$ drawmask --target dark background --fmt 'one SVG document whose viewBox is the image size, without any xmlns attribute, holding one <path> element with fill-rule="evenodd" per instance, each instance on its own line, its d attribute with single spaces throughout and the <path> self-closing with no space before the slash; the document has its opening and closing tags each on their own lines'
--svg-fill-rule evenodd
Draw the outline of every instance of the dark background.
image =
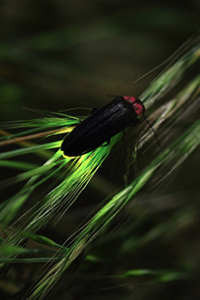
<svg viewBox="0 0 200 300">
<path fill-rule="evenodd" d="M 126 95 L 139 96 L 146 88 L 160 70 L 152 73 L 132 86 L 132 82 L 164 61 L 184 42 L 199 30 L 200 1 L 126 1 L 122 0 L 66 1 L 9 0 L 0 2 L 0 120 L 6 121 L 41 117 L 34 109 L 57 112 L 57 111 L 75 107 L 99 108 L 111 100 L 107 95 Z M 149 192 L 147 202 L 142 203 L 144 208 L 140 214 L 135 206 L 118 219 L 112 227 L 119 226 L 119 234 L 126 236 L 126 242 L 133 243 L 134 232 L 121 232 L 121 224 L 126 224 L 126 213 L 140 224 L 136 236 L 141 237 L 164 222 L 170 226 L 162 227 L 164 234 L 160 241 L 153 238 L 149 245 L 123 259 L 117 251 L 123 242 L 116 238 L 116 244 L 104 242 L 107 246 L 97 245 L 96 252 L 100 251 L 105 258 L 114 260 L 108 262 L 99 269 L 94 267 L 94 274 L 113 274 L 130 268 L 181 269 L 181 266 L 186 266 L 193 271 L 194 278 L 183 281 L 151 284 L 143 279 L 124 283 L 120 281 L 111 282 L 106 279 L 82 282 L 80 277 L 67 291 L 72 299 L 101 299 L 107 296 L 122 299 L 147 299 L 199 299 L 199 227 L 198 215 L 199 153 L 196 152 L 184 165 L 181 172 L 176 172 L 177 177 L 171 176 L 161 189 Z M 67 238 L 90 211 L 89 207 L 84 208 L 86 202 L 90 205 L 96 204 L 123 182 L 124 170 L 112 171 L 113 164 L 125 164 L 119 152 L 112 161 L 105 162 L 102 169 L 94 178 L 91 186 L 86 189 L 75 205 L 67 214 L 57 228 L 46 227 L 43 234 L 61 243 Z M 146 157 L 140 152 L 138 162 L 139 172 L 151 157 Z M 24 279 L 24 275 L 29 267 L 32 271 L 33 266 L 23 266 L 19 276 L 19 287 Z M 181 211 L 184 221 L 179 223 L 169 221 Z M 149 215 L 143 218 L 146 204 L 154 202 L 154 206 L 149 209 Z M 101 186 L 97 192 L 97 185 Z M 184 214 L 184 210 L 191 213 Z M 113 285 L 118 288 L 112 290 Z M 109 177 L 106 188 L 107 177 Z"/>
<path fill-rule="evenodd" d="M 17 1 L 13 1 L 1 1 L 0 8 L 0 35 L 1 39 L 0 52 L 0 93 L 1 105 L 0 116 L 3 121 L 29 118 L 38 116 L 26 109 L 40 109 L 54 111 L 75 107 L 100 107 L 111 100 L 106 95 L 140 95 L 148 85 L 156 73 L 150 75 L 134 85 L 131 83 L 164 61 L 171 54 L 187 39 L 199 30 L 199 1 L 101 1 Z"/>
</svg>

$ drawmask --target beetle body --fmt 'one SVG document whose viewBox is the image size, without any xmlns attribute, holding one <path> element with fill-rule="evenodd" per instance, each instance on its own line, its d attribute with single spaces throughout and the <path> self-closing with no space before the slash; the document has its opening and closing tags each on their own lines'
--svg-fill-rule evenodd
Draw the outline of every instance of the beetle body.
<svg viewBox="0 0 200 300">
<path fill-rule="evenodd" d="M 141 122 L 137 117 L 144 114 L 145 109 L 143 103 L 139 99 L 132 97 L 117 97 L 109 103 L 100 109 L 91 114 L 91 115 L 77 125 L 65 138 L 61 146 L 61 150 L 63 151 L 65 156 L 79 156 L 89 152 L 95 149 L 100 146 L 105 142 L 109 142 L 112 137 L 130 125 L 136 125 Z"/>
</svg>

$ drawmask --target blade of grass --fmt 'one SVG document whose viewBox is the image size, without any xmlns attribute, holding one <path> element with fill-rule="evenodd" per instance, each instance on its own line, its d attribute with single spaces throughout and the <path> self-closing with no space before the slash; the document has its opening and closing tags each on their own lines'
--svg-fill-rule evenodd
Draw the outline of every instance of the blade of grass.
<svg viewBox="0 0 200 300">
<path fill-rule="evenodd" d="M 144 171 L 141 175 L 137 178 L 126 188 L 114 196 L 88 223 L 74 242 L 68 249 L 69 251 L 64 259 L 63 257 L 58 263 L 54 265 L 35 287 L 36 288 L 28 299 L 41 299 L 66 271 L 73 261 L 106 229 L 113 219 L 129 201 L 132 201 L 134 196 L 138 193 L 145 184 L 151 179 L 155 172 L 159 169 L 161 165 L 166 164 L 168 165 L 169 161 L 177 160 L 182 162 L 199 146 L 200 142 L 200 119 L 196 123 L 191 126 L 188 130 L 157 157 Z"/>
</svg>

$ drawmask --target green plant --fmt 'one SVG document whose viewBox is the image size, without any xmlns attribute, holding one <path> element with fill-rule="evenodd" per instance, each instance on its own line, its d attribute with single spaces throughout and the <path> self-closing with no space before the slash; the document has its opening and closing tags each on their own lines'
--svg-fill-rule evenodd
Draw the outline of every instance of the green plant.
<svg viewBox="0 0 200 300">
<path fill-rule="evenodd" d="M 89 266 L 103 260 L 103 256 L 90 253 L 90 248 L 102 238 L 113 221 L 128 204 L 133 203 L 135 198 L 148 182 L 156 179 L 156 184 L 165 181 L 168 176 L 196 150 L 200 142 L 200 118 L 196 118 L 195 122 L 183 132 L 178 125 L 194 115 L 199 108 L 200 87 L 200 75 L 194 76 L 173 98 L 160 105 L 160 99 L 179 83 L 190 67 L 196 63 L 200 57 L 200 40 L 198 36 L 190 41 L 178 54 L 174 56 L 170 65 L 154 80 L 150 86 L 140 97 L 145 103 L 145 107 L 149 109 L 155 102 L 157 107 L 149 117 L 151 122 L 155 121 L 153 127 L 158 130 L 162 146 L 159 152 L 134 180 L 110 199 L 76 232 L 73 240 L 69 243 L 59 244 L 48 238 L 36 233 L 50 222 L 58 221 L 72 205 L 90 181 L 110 153 L 113 147 L 121 139 L 121 133 L 113 138 L 108 146 L 100 147 L 93 152 L 74 158 L 63 157 L 60 148 L 62 140 L 59 135 L 68 132 L 80 119 L 64 114 L 57 114 L 41 119 L 9 123 L 2 125 L 2 132 L 5 136 L 1 138 L 0 146 L 12 143 L 21 147 L 0 154 L 0 165 L 5 168 L 11 168 L 19 170 L 19 174 L 2 182 L 2 187 L 9 187 L 17 183 L 25 182 L 20 190 L 1 204 L 0 219 L 2 233 L 0 250 L 1 256 L 1 268 L 4 274 L 8 265 L 21 262 L 25 263 L 48 262 L 43 268 L 42 275 L 26 290 L 24 295 L 25 299 L 42 299 L 63 276 L 70 278 L 70 269 L 81 255 L 88 252 L 83 261 L 88 262 Z M 112 278 L 123 278 L 147 276 L 153 276 L 153 280 L 164 281 L 186 278 L 188 274 L 185 269 L 176 271 L 172 270 L 158 270 L 142 269 L 130 270 L 126 269 L 117 275 L 112 274 Z M 122 252 L 125 256 L 131 248 L 140 248 L 161 235 L 171 227 L 168 222 L 157 227 L 141 238 L 131 242 L 131 246 L 126 246 L 130 241 L 128 237 L 123 242 Z M 36 199 L 30 209 L 24 212 L 23 208 L 38 188 L 50 180 L 51 187 L 45 195 Z M 152 131 L 145 128 L 136 143 L 136 150 L 145 146 L 152 139 Z M 29 163 L 15 159 L 32 153 L 45 161 L 42 165 Z M 56 141 L 44 142 L 39 139 L 38 144 L 33 144 L 30 140 L 42 138 L 48 138 L 56 137 Z M 19 133 L 8 136 L 7 130 L 18 129 L 29 128 Z M 33 249 L 26 246 L 29 240 L 39 243 Z M 47 249 L 42 246 L 47 245 Z"/>
</svg>

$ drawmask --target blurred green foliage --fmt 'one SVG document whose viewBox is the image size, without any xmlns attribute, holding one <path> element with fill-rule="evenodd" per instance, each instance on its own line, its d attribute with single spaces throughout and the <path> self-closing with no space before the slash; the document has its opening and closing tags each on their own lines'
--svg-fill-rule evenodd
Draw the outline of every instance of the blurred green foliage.
<svg viewBox="0 0 200 300">
<path fill-rule="evenodd" d="M 147 86 L 155 74 L 150 75 L 133 86 L 132 82 L 168 57 L 183 42 L 198 30 L 199 20 L 199 14 L 197 9 L 198 1 L 190 3 L 182 1 L 180 6 L 178 2 L 169 1 L 166 3 L 142 1 L 107 1 L 98 0 L 92 1 L 2 1 L 0 5 L 0 35 L 1 39 L 0 50 L 0 99 L 5 108 L 0 113 L 0 118 L 4 120 L 28 118 L 36 115 L 23 108 L 34 109 L 57 110 L 80 106 L 85 107 L 99 107 L 109 101 L 108 94 L 120 95 L 125 94 L 138 96 Z M 6 103 L 12 100 L 12 105 L 6 110 Z M 10 95 L 15 86 L 15 98 Z M 10 91 L 5 93 L 6 86 Z"/>
</svg>

